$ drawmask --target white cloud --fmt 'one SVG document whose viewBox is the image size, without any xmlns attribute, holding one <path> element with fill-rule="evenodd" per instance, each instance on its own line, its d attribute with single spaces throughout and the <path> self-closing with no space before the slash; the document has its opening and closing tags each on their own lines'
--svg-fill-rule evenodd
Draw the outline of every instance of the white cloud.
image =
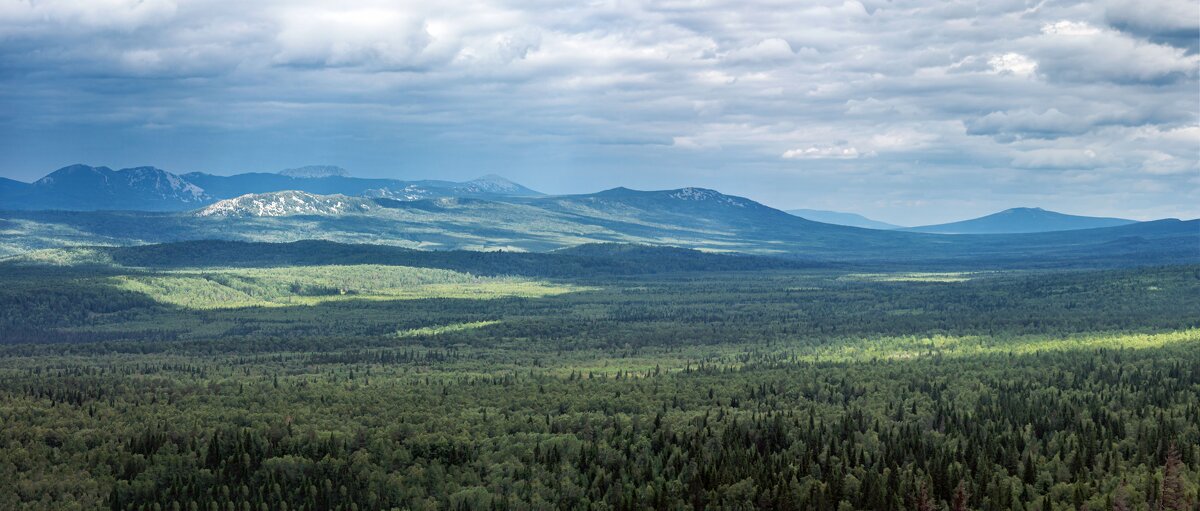
<svg viewBox="0 0 1200 511">
<path fill-rule="evenodd" d="M 1200 55 L 1189 55 L 1185 49 L 1150 42 L 1110 29 L 1101 29 L 1082 22 L 1061 21 L 1043 26 L 1042 35 L 1034 41 L 1033 51 L 1039 63 L 1039 70 L 1051 78 L 1070 81 L 1158 82 L 1195 77 L 1200 66 Z"/>
<path fill-rule="evenodd" d="M 792 149 L 784 152 L 781 157 L 785 159 L 855 159 L 861 156 L 858 150 L 853 147 L 809 146 L 811 147 Z"/>
<path fill-rule="evenodd" d="M 355 66 L 376 66 L 382 68 L 411 68 L 423 66 L 435 60 L 447 61 L 456 52 L 456 48 L 436 48 L 434 43 L 441 42 L 431 34 L 428 21 L 411 13 L 380 9 L 372 9 L 313 11 L 309 9 L 298 9 L 283 16 L 281 28 L 276 37 L 279 49 L 275 56 L 275 62 L 290 65 L 330 67 Z"/>
<path fill-rule="evenodd" d="M 1088 36 L 1100 34 L 1101 30 L 1085 22 L 1064 20 L 1043 25 L 1041 32 L 1048 35 L 1075 36 Z"/>
<path fill-rule="evenodd" d="M 1026 56 L 1016 53 L 1010 52 L 993 56 L 988 59 L 988 63 L 991 67 L 992 71 L 997 74 L 1006 74 L 1024 77 L 1032 76 L 1038 68 L 1038 63 Z"/>
<path fill-rule="evenodd" d="M 47 29 L 53 26 L 67 26 L 77 29 L 91 30 L 106 29 L 129 30 L 156 23 L 164 23 L 174 16 L 178 7 L 173 0 L 44 0 L 40 1 L 7 1 L 0 3 L 0 35 Z"/>
<path fill-rule="evenodd" d="M 1196 175 L 1200 170 L 1200 163 L 1195 159 L 1183 158 L 1160 151 L 1146 151 L 1139 153 L 1144 157 L 1139 169 L 1144 173 L 1154 175 Z"/>
<path fill-rule="evenodd" d="M 795 54 L 787 41 L 779 38 L 770 38 L 753 45 L 736 49 L 729 52 L 724 56 L 725 61 L 736 63 L 770 63 L 782 61 L 793 58 Z"/>
<path fill-rule="evenodd" d="M 1018 168 L 1041 169 L 1091 169 L 1109 164 L 1110 160 L 1097 154 L 1093 149 L 1059 149 L 1039 149 L 1021 153 L 1013 157 L 1013 165 Z"/>
<path fill-rule="evenodd" d="M 1092 128 L 1086 117 L 1067 115 L 1055 108 L 1051 108 L 1039 113 L 1028 109 L 1006 112 L 993 112 L 977 119 L 966 120 L 967 133 L 973 135 L 994 135 L 1004 137 L 1021 137 L 1054 138 L 1059 136 L 1082 133 Z"/>
</svg>

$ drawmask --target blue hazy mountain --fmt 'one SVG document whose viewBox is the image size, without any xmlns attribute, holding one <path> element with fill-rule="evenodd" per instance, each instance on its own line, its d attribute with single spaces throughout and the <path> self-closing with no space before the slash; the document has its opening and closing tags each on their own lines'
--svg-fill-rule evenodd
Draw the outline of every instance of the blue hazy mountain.
<svg viewBox="0 0 1200 511">
<path fill-rule="evenodd" d="M 882 230 L 888 230 L 902 228 L 901 226 L 896 225 L 871 219 L 855 213 L 822 210 L 804 209 L 792 209 L 785 212 L 817 222 L 840 225 Z"/>
<path fill-rule="evenodd" d="M 321 195 L 336 194 L 410 200 L 451 197 L 539 196 L 541 193 L 496 175 L 488 175 L 467 182 L 458 182 L 439 180 L 425 180 L 407 181 L 391 179 L 363 178 L 351 177 L 343 168 L 330 166 L 310 166 L 293 169 L 287 169 L 278 173 L 247 173 L 228 176 L 221 176 L 197 172 L 183 175 L 185 179 L 196 184 L 218 199 L 233 198 L 248 194 L 258 194 L 292 190 Z"/>
<path fill-rule="evenodd" d="M 78 244 L 117 245 L 198 240 L 282 242 L 317 239 L 349 243 L 373 243 L 423 249 L 550 251 L 591 243 L 640 243 L 838 263 L 988 267 L 1042 267 L 1060 265 L 1117 266 L 1131 264 L 1200 262 L 1200 222 L 1171 220 L 1144 222 L 1063 215 L 1038 209 L 1017 209 L 971 221 L 907 230 L 878 230 L 813 221 L 747 199 L 703 188 L 644 191 L 621 187 L 590 194 L 546 196 L 495 175 L 461 183 L 435 180 L 408 181 L 354 178 L 337 168 L 303 168 L 287 174 L 255 173 L 221 176 L 199 173 L 178 175 L 148 166 L 121 170 L 73 164 L 32 183 L 0 180 L 0 227 L 0 256 Z M 984 236 L 958 236 L 921 232 L 926 231 L 992 233 Z"/>
<path fill-rule="evenodd" d="M 991 234 L 1048 232 L 1111 227 L 1136 223 L 1136 221 L 1127 219 L 1070 215 L 1042 209 L 1021 207 L 1006 210 L 974 219 L 942 224 L 914 227 L 905 230 L 917 232 L 952 234 Z"/>
<path fill-rule="evenodd" d="M 0 197 L 3 197 L 7 193 L 24 193 L 32 186 L 31 184 L 6 178 L 0 177 Z"/>
<path fill-rule="evenodd" d="M 336 166 L 328 165 L 312 165 L 302 167 L 286 169 L 279 171 L 278 174 L 294 178 L 313 178 L 336 177 L 349 177 L 350 175 L 346 169 Z"/>
<path fill-rule="evenodd" d="M 1200 262 L 1200 221 L 1163 220 L 1103 228 L 1037 233 L 960 236 L 891 230 L 875 230 L 810 221 L 747 199 L 701 188 L 649 191 L 618 188 L 592 194 L 530 197 L 506 196 L 495 198 L 449 197 L 409 200 L 336 194 L 314 194 L 295 190 L 244 195 L 185 212 L 69 211 L 0 211 L 0 224 L 9 226 L 0 238 L 0 255 L 18 255 L 29 250 L 80 245 L 126 245 L 205 240 L 284 242 L 318 239 L 344 243 L 370 243 L 417 249 L 545 252 L 592 243 L 633 243 L 675 246 L 709 251 L 773 256 L 819 263 L 881 265 L 890 267 L 991 268 L 1102 267 Z"/>
<path fill-rule="evenodd" d="M 491 198 L 505 196 L 536 196 L 540 193 L 499 176 L 491 175 L 464 182 L 430 180 L 408 181 L 351 177 L 345 169 L 333 166 L 311 166 L 285 170 L 278 173 L 251 173 L 223 176 L 196 172 L 179 175 L 152 167 L 141 167 L 117 170 L 78 164 L 59 169 L 31 184 L 7 179 L 0 180 L 0 209 L 86 211 L 108 209 L 139 211 L 186 211 L 224 199 L 248 195 L 293 190 L 322 195 L 338 194 L 410 200 L 449 197 L 468 197 Z"/>
<path fill-rule="evenodd" d="M 143 210 L 179 210 L 196 208 L 213 200 L 203 189 L 172 173 L 153 167 L 140 167 L 115 170 L 108 168 L 77 164 L 59 169 L 31 184 L 10 181 L 0 186 L 0 207 L 11 209 L 57 209 L 80 210 L 129 209 L 129 204 Z"/>
<path fill-rule="evenodd" d="M 602 219 L 612 219 L 637 225 L 722 230 L 739 229 L 770 230 L 796 224 L 797 219 L 807 224 L 811 223 L 746 198 L 723 194 L 715 190 L 692 187 L 671 190 L 643 191 L 620 187 L 595 193 L 526 200 L 525 203 L 553 211 Z"/>
</svg>

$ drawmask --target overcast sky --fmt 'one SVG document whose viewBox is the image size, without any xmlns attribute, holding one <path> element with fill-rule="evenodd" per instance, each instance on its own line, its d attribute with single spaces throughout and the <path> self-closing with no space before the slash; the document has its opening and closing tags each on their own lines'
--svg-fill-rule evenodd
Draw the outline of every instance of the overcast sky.
<svg viewBox="0 0 1200 511">
<path fill-rule="evenodd" d="M 0 0 L 0 176 L 29 181 L 70 163 L 114 166 L 154 165 L 174 172 L 238 173 L 316 164 L 339 164 L 358 176 L 462 180 L 494 172 L 548 193 L 580 193 L 618 186 L 652 189 L 704 186 L 774 205 L 852 211 L 895 223 L 914 224 L 964 218 L 1014 206 L 1037 206 L 1073 213 L 1146 218 L 1200 216 L 1200 4 L 1194 0 L 1138 0 L 1109 2 L 885 0 L 835 2 L 718 0 L 616 1 L 416 1 L 366 2 L 107 0 Z"/>
</svg>

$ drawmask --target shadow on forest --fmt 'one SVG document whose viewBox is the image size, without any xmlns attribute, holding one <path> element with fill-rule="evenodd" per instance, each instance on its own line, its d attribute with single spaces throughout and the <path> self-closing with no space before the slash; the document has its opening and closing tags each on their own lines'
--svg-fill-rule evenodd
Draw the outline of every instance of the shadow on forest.
<svg viewBox="0 0 1200 511">
<path fill-rule="evenodd" d="M 1063 348 L 1052 344 L 1065 338 L 1073 347 L 1147 345 L 1194 340 L 1198 326 L 1191 312 L 1199 306 L 1193 267 L 1043 275 L 996 276 L 957 283 L 838 281 L 829 273 L 713 273 L 611 280 L 592 289 L 536 297 L 365 299 L 351 296 L 300 307 L 246 307 L 198 310 L 156 302 L 151 296 L 71 273 L 26 270 L 25 278 L 13 278 L 0 293 L 3 343 L 56 343 L 57 348 L 12 347 L 3 352 L 140 352 L 250 353 L 406 347 L 502 347 L 541 351 L 604 349 L 680 349 L 709 346 L 799 354 L 830 360 L 861 360 L 937 356 L 949 353 L 998 352 Z M 1143 333 L 1185 337 L 1136 338 Z"/>
<path fill-rule="evenodd" d="M 310 240 L 287 243 L 264 243 L 206 240 L 154 245 L 104 248 L 118 265 L 134 267 L 178 268 L 233 267 L 266 267 L 373 264 L 444 269 L 484 276 L 501 276 L 508 275 L 556 278 L 581 278 L 691 272 L 829 268 L 836 265 L 815 261 L 706 253 L 682 248 L 634 245 L 584 245 L 550 253 L 491 251 L 422 251 L 382 245 L 356 245 L 317 240 Z"/>
</svg>

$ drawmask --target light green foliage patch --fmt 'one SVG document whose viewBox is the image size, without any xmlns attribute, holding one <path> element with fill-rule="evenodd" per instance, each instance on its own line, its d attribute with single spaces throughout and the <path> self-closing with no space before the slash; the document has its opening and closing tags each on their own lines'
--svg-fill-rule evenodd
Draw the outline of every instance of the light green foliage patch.
<svg viewBox="0 0 1200 511">
<path fill-rule="evenodd" d="M 584 288 L 509 277 L 482 277 L 447 270 L 376 265 L 331 265 L 296 267 L 207 270 L 202 271 L 184 270 L 142 275 L 122 275 L 110 279 L 117 288 L 143 293 L 162 303 L 194 309 L 218 309 L 310 305 L 339 300 L 406 300 L 438 298 L 485 299 L 504 297 L 541 297 L 576 291 Z"/>
<path fill-rule="evenodd" d="M 1 219 L 0 224 L 0 259 L 27 254 L 32 251 L 63 248 L 69 249 L 79 246 L 97 246 L 138 243 L 137 239 L 124 239 L 118 240 L 102 235 L 93 233 L 64 223 L 48 222 L 20 219 Z"/>
<path fill-rule="evenodd" d="M 912 283 L 907 277 L 856 280 L 834 271 L 703 272 L 547 281 L 405 267 L 328 266 L 162 271 L 143 269 L 17 265 L 0 273 L 0 498 L 0 509 L 630 509 L 1137 509 L 1192 509 L 1200 489 L 1200 267 L 1178 267 L 1115 271 L 991 274 L 946 285 Z"/>
<path fill-rule="evenodd" d="M 1096 333 L 1080 334 L 1063 337 L 1042 335 L 1013 337 L 980 335 L 917 337 L 910 336 L 844 340 L 832 345 L 818 347 L 802 346 L 786 351 L 799 360 L 848 362 L 874 360 L 895 360 L 937 356 L 962 357 L 1001 354 L 1022 354 L 1103 349 L 1153 349 L 1175 344 L 1200 341 L 1200 328 L 1154 333 Z"/>
<path fill-rule="evenodd" d="M 869 282 L 920 282 L 953 283 L 964 282 L 976 278 L 982 274 L 975 272 L 939 272 L 935 273 L 919 272 L 909 272 L 905 273 L 883 273 L 861 274 L 849 274 L 843 277 L 846 280 Z"/>
<path fill-rule="evenodd" d="M 397 336 L 402 338 L 434 336 L 447 333 L 458 332 L 481 328 L 492 325 L 499 324 L 501 321 L 479 321 L 475 322 L 462 323 L 440 326 L 423 327 L 414 329 L 410 329 L 397 332 Z"/>
<path fill-rule="evenodd" d="M 111 266 L 113 262 L 111 255 L 105 251 L 90 247 L 76 247 L 72 248 L 58 248 L 34 250 L 5 258 L 0 258 L 0 263 L 8 264 L 29 265 L 67 266 L 81 266 L 88 265 Z"/>
</svg>

